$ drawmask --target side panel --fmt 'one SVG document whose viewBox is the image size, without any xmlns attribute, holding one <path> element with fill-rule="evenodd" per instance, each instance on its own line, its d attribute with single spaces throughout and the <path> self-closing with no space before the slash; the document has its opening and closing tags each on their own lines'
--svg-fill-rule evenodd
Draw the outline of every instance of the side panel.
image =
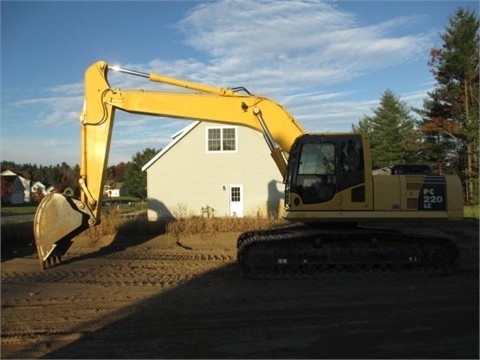
<svg viewBox="0 0 480 360">
<path fill-rule="evenodd" d="M 463 219 L 463 209 L 464 205 L 463 198 L 463 190 L 459 176 L 450 175 L 445 176 L 447 187 L 447 209 L 449 216 L 449 218 L 459 220 Z"/>
<path fill-rule="evenodd" d="M 446 210 L 446 186 L 444 177 L 436 176 L 414 175 L 378 175 L 372 177 L 373 181 L 374 203 L 374 209 L 379 211 L 410 210 Z M 429 193 L 433 193 L 435 188 L 435 199 L 440 202 L 433 208 L 430 203 L 432 201 L 424 195 Z"/>
<path fill-rule="evenodd" d="M 373 176 L 374 192 L 374 209 L 381 211 L 393 211 L 397 210 L 412 211 L 442 212 L 447 211 L 458 211 L 463 209 L 461 185 L 457 176 L 411 175 L 390 175 L 380 176 Z"/>
<path fill-rule="evenodd" d="M 401 197 L 400 184 L 400 177 L 396 176 L 373 176 L 373 178 L 374 209 L 377 211 L 400 210 L 403 206 Z"/>
</svg>

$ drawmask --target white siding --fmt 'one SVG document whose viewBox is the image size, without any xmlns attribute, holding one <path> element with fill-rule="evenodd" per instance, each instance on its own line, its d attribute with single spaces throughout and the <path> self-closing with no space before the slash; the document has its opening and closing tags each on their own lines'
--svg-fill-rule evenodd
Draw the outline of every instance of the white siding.
<svg viewBox="0 0 480 360">
<path fill-rule="evenodd" d="M 31 200 L 31 196 L 30 185 L 31 181 L 19 176 L 19 178 L 21 182 L 24 189 L 24 193 L 23 202 L 25 203 L 29 203 Z"/>
<path fill-rule="evenodd" d="M 218 126 L 211 123 L 202 122 L 192 129 L 189 133 L 155 161 L 147 170 L 147 181 L 149 204 L 149 220 L 155 220 L 160 217 L 171 216 L 177 217 L 182 216 L 201 215 L 201 208 L 209 206 L 215 209 L 214 215 L 218 217 L 229 215 L 229 184 L 243 184 L 244 213 L 246 216 L 260 214 L 265 217 L 269 212 L 278 215 L 279 209 L 283 209 L 283 187 L 281 175 L 270 156 L 268 148 L 261 134 L 251 129 L 237 126 L 237 152 L 206 152 L 206 127 Z"/>
</svg>

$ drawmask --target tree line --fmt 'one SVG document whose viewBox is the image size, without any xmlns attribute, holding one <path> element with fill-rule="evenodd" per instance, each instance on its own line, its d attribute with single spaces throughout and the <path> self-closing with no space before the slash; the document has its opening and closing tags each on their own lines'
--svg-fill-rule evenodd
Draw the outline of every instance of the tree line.
<svg viewBox="0 0 480 360">
<path fill-rule="evenodd" d="M 68 188 L 72 189 L 75 196 L 79 197 L 80 191 L 78 181 L 80 174 L 80 169 L 79 165 L 71 166 L 64 162 L 60 164 L 46 166 L 28 163 L 23 164 L 19 164 L 12 161 L 1 161 L 0 165 L 1 171 L 9 170 L 32 182 L 32 186 L 37 180 L 47 187 L 52 186 L 56 191 L 61 192 Z M 127 195 L 136 197 L 141 199 L 145 199 L 147 195 L 146 188 L 146 175 L 140 168 L 161 150 L 153 148 L 147 148 L 142 151 L 134 154 L 129 162 L 120 162 L 119 164 L 108 166 L 106 172 L 106 177 L 105 184 L 115 188 L 117 183 L 123 183 Z M 7 182 L 2 179 L 2 199 L 10 194 L 12 190 Z"/>
</svg>

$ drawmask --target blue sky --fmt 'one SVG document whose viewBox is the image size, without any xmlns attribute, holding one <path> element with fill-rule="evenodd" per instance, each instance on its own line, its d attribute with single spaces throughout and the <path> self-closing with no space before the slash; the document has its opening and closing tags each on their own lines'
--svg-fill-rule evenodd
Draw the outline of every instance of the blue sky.
<svg viewBox="0 0 480 360">
<path fill-rule="evenodd" d="M 385 90 L 390 89 L 409 105 L 418 107 L 435 84 L 427 65 L 429 49 L 442 44 L 439 34 L 444 31 L 450 17 L 458 7 L 473 9 L 478 13 L 477 1 L 251 1 L 247 0 L 233 1 L 3 1 L 1 5 L 1 160 L 48 165 L 64 162 L 73 165 L 79 163 L 79 114 L 83 105 L 83 76 L 87 67 L 98 60 L 144 72 L 155 72 L 221 87 L 246 86 L 251 92 L 272 98 L 286 106 L 307 131 L 350 131 L 360 118 L 370 114 Z M 147 147 L 164 148 L 170 141 L 171 135 L 187 125 L 188 121 L 143 117 L 117 113 L 109 164 L 130 160 L 133 154 Z M 111 78 L 111 86 L 155 89 L 156 84 L 140 79 L 117 75 Z"/>
</svg>

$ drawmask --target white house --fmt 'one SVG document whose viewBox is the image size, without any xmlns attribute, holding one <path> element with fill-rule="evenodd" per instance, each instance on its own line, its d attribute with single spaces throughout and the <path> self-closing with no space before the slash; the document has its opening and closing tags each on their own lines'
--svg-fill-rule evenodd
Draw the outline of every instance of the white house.
<svg viewBox="0 0 480 360">
<path fill-rule="evenodd" d="M 31 202 L 30 183 L 31 181 L 9 170 L 1 172 L 0 176 L 6 181 L 11 184 L 12 189 L 12 193 L 10 195 L 7 200 L 11 204 L 21 204 Z"/>
<path fill-rule="evenodd" d="M 147 171 L 148 217 L 151 221 L 169 217 L 210 216 L 220 217 L 227 216 L 243 217 L 249 215 L 256 216 L 281 215 L 283 210 L 283 179 L 271 156 L 262 134 L 252 129 L 241 126 L 224 125 L 206 122 L 193 122 L 172 137 L 173 141 L 146 164 L 141 170 Z"/>
<path fill-rule="evenodd" d="M 34 194 L 38 192 L 42 193 L 44 196 L 46 193 L 46 186 L 42 183 L 40 181 L 35 181 L 31 187 L 31 192 Z"/>
<path fill-rule="evenodd" d="M 124 195 L 124 184 L 121 182 L 115 182 L 117 183 L 113 183 L 104 185 L 104 196 L 107 197 L 119 197 Z"/>
</svg>

